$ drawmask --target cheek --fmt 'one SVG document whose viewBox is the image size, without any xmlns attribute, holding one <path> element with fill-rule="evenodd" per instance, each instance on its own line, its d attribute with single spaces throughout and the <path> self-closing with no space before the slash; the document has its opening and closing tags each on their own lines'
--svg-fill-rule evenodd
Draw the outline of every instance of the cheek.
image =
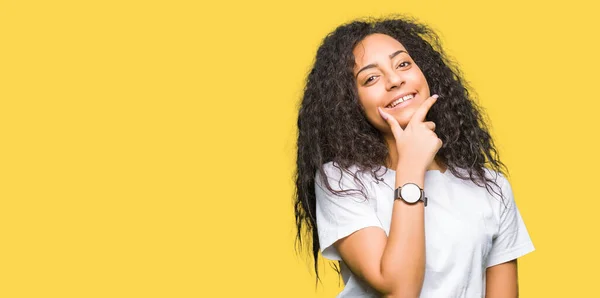
<svg viewBox="0 0 600 298">
<path fill-rule="evenodd" d="M 411 80 L 415 82 L 416 82 L 420 83 L 418 84 L 424 87 L 428 85 L 427 82 L 427 81 L 424 75 L 421 71 L 420 69 L 416 68 L 414 72 L 411 72 L 410 77 Z"/>
<path fill-rule="evenodd" d="M 361 88 L 358 92 L 359 97 L 361 104 L 366 110 L 375 109 L 384 101 L 385 94 L 385 90 L 381 90 L 378 86 L 372 86 L 369 88 Z"/>
<path fill-rule="evenodd" d="M 380 118 L 377 108 L 380 104 L 381 100 L 380 99 L 380 95 L 376 92 L 370 91 L 363 91 L 358 93 L 361 106 L 369 121 L 369 122 L 373 123 L 376 119 Z"/>
<path fill-rule="evenodd" d="M 420 69 L 417 68 L 413 75 L 414 75 L 414 77 L 413 79 L 420 82 L 421 87 L 429 93 L 429 88 L 428 83 L 426 78 Z M 425 94 L 428 96 L 429 96 L 429 94 Z"/>
<path fill-rule="evenodd" d="M 370 101 L 366 106 L 362 103 L 363 113 L 366 118 L 366 120 L 378 130 L 384 132 L 386 132 L 391 131 L 388 125 L 385 120 L 381 117 L 377 108 L 379 106 Z"/>
</svg>

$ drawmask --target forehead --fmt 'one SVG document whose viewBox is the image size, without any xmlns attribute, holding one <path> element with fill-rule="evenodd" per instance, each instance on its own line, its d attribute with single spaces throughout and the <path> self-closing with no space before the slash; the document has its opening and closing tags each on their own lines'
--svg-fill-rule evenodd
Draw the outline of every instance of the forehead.
<svg viewBox="0 0 600 298">
<path fill-rule="evenodd" d="M 404 46 L 399 41 L 388 35 L 378 33 L 369 35 L 359 42 L 353 50 L 353 52 L 355 59 L 355 67 L 359 68 L 364 65 L 375 63 L 380 59 L 389 59 L 389 55 L 399 50 L 406 50 Z"/>
</svg>

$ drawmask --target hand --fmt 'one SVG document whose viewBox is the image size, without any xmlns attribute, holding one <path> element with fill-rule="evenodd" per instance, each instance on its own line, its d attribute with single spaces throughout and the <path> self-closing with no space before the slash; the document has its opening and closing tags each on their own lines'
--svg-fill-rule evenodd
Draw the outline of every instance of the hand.
<svg viewBox="0 0 600 298">
<path fill-rule="evenodd" d="M 426 116 L 432 105 L 436 102 L 438 95 L 433 95 L 425 100 L 413 115 L 405 129 L 402 128 L 394 117 L 378 108 L 381 116 L 387 122 L 391 129 L 396 143 L 396 147 L 398 154 L 398 164 L 409 165 L 417 169 L 425 171 L 432 162 L 436 154 L 442 145 L 442 142 L 435 133 L 435 123 L 430 121 L 424 122 Z"/>
</svg>

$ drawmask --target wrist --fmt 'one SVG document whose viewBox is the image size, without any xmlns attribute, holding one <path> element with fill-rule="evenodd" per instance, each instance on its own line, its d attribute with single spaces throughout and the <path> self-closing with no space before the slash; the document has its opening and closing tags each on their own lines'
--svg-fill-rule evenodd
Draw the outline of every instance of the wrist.
<svg viewBox="0 0 600 298">
<path fill-rule="evenodd" d="M 407 164 L 398 164 L 396 171 L 396 188 L 401 186 L 407 183 L 413 183 L 417 184 L 420 188 L 424 188 L 424 183 L 425 169 L 421 167 L 414 166 Z"/>
<path fill-rule="evenodd" d="M 417 164 L 417 163 L 413 162 L 409 160 L 399 160 L 396 167 L 396 172 L 412 173 L 420 175 L 422 174 L 424 175 L 427 170 L 427 168 Z"/>
</svg>

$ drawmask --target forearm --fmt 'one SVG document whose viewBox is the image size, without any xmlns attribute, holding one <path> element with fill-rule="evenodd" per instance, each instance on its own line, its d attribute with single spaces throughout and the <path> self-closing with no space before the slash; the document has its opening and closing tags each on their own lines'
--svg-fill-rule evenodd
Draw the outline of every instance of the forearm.
<svg viewBox="0 0 600 298">
<path fill-rule="evenodd" d="M 420 202 L 416 204 L 408 204 L 401 200 L 394 200 L 389 236 L 381 260 L 381 272 L 386 288 L 386 297 L 418 297 L 422 287 L 425 269 L 425 241 L 424 218 L 424 204 Z M 396 174 L 396 188 L 410 182 L 414 183 L 423 189 L 425 170 L 410 170 L 412 167 L 398 167 Z"/>
</svg>

